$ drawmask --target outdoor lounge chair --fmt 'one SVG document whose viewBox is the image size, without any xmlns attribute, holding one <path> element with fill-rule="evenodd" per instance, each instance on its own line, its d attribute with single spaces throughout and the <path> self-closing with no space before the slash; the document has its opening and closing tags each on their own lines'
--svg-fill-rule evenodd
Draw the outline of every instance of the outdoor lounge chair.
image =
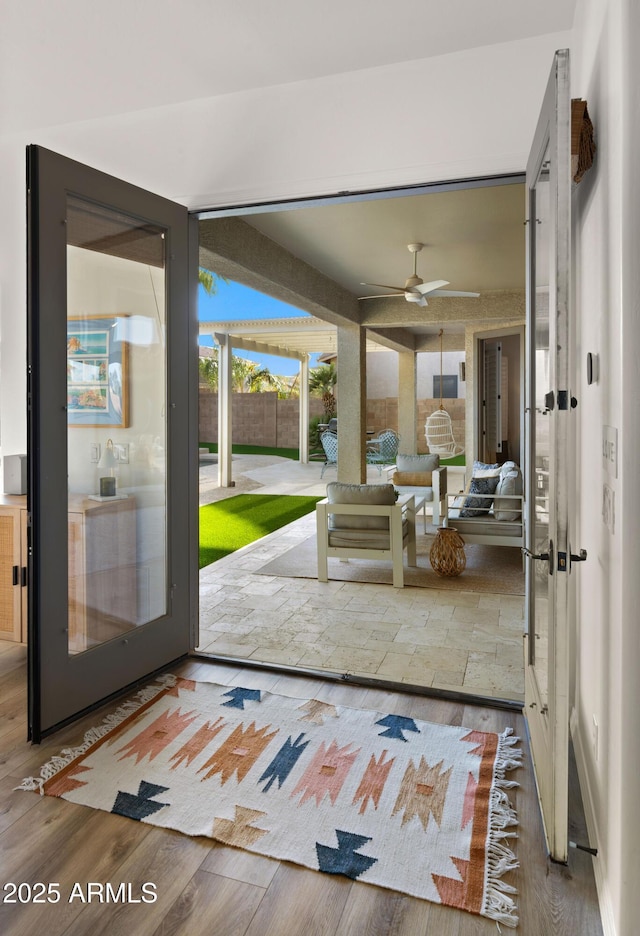
<svg viewBox="0 0 640 936">
<path fill-rule="evenodd" d="M 391 559 L 393 566 L 393 586 L 404 587 L 403 552 L 406 546 L 408 565 L 416 566 L 415 514 L 413 494 L 402 495 L 397 498 L 392 484 L 361 485 L 332 482 L 327 485 L 327 498 L 316 505 L 318 581 L 328 582 L 328 558 Z"/>
</svg>

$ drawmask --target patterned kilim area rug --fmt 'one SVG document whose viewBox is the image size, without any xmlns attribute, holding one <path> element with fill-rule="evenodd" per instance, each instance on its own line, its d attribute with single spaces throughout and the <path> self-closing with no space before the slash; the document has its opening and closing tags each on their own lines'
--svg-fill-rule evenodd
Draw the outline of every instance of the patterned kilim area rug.
<svg viewBox="0 0 640 936">
<path fill-rule="evenodd" d="M 508 843 L 517 820 L 504 789 L 518 785 L 506 779 L 507 772 L 521 764 L 521 754 L 509 729 L 501 735 L 425 722 L 394 714 L 341 707 L 316 700 L 282 697 L 262 691 L 164 676 L 87 735 L 81 748 L 65 751 L 42 768 L 40 778 L 26 778 L 21 787 L 196 836 L 202 836 L 331 874 L 338 874 L 489 917 L 509 926 L 517 926 L 514 890 L 501 876 L 518 866 Z"/>
</svg>

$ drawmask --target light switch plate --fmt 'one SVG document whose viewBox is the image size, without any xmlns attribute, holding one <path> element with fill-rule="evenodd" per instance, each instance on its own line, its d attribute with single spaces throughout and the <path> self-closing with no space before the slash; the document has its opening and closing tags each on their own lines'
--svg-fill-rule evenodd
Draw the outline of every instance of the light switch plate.
<svg viewBox="0 0 640 936">
<path fill-rule="evenodd" d="M 606 482 L 603 486 L 602 511 L 602 518 L 605 525 L 613 535 L 615 531 L 615 492 Z"/>
<path fill-rule="evenodd" d="M 129 443 L 124 443 L 114 442 L 113 447 L 116 460 L 122 464 L 129 464 Z"/>
<path fill-rule="evenodd" d="M 618 478 L 618 431 L 615 427 L 604 425 L 602 437 L 602 448 L 603 466 L 607 473 L 614 478 Z"/>
</svg>

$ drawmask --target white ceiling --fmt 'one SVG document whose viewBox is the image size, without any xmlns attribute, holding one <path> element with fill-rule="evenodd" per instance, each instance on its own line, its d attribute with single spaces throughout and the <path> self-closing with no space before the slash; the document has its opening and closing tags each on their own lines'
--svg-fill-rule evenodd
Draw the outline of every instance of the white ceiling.
<svg viewBox="0 0 640 936">
<path fill-rule="evenodd" d="M 570 29 L 576 0 L 397 0 L 326 0 L 314 4 L 293 0 L 113 0 L 100 3 L 83 0 L 4 0 L 0 6 L 0 133 L 91 119 L 260 87 L 309 79 L 413 60 Z"/>
<path fill-rule="evenodd" d="M 576 0 L 394 0 L 327 0 L 313 5 L 295 0 L 124 0 L 88 4 L 86 0 L 12 0 L 0 4 L 0 133 L 85 120 L 250 89 L 403 62 L 572 28 Z M 245 216 L 245 220 L 359 296 L 385 291 L 360 287 L 361 281 L 402 285 L 413 269 L 407 243 L 422 242 L 427 246 L 418 256 L 418 273 L 424 280 L 447 279 L 453 289 L 484 291 L 524 286 L 524 196 L 521 184 L 504 187 L 389 198 L 341 205 L 324 205 Z"/>
</svg>

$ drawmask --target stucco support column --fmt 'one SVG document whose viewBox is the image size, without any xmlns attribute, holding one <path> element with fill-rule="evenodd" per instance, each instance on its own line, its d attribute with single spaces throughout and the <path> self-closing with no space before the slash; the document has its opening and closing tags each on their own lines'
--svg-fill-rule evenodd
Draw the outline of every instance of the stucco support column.
<svg viewBox="0 0 640 936">
<path fill-rule="evenodd" d="M 357 325 L 346 325 L 337 327 L 337 394 L 338 416 L 338 480 L 350 483 L 364 483 L 366 479 L 365 439 L 366 419 L 366 330 Z"/>
<path fill-rule="evenodd" d="M 407 454 L 417 454 L 417 377 L 416 354 L 411 351 L 398 353 L 398 431 L 400 438 L 400 452 Z"/>
<path fill-rule="evenodd" d="M 309 359 L 306 355 L 300 362 L 299 381 L 299 459 L 300 463 L 307 464 L 309 461 Z"/>
<path fill-rule="evenodd" d="M 234 485 L 232 478 L 232 347 L 229 334 L 216 334 L 215 339 L 219 346 L 218 365 L 218 483 L 220 487 L 230 487 Z"/>
</svg>

